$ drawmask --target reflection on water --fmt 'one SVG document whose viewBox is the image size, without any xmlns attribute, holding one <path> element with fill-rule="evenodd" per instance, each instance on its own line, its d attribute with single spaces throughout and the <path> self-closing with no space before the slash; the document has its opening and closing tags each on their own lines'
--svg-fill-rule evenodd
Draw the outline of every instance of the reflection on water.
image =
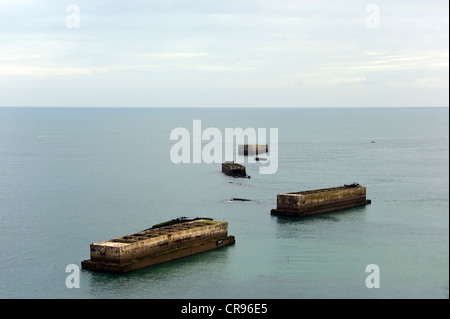
<svg viewBox="0 0 450 319">
<path fill-rule="evenodd" d="M 181 298 L 184 291 L 177 291 L 169 294 L 163 290 L 167 288 L 167 282 L 178 282 L 177 286 L 184 287 L 189 286 L 189 281 L 204 280 L 204 276 L 215 276 L 222 271 L 227 262 L 230 251 L 234 246 L 227 246 L 214 250 L 208 251 L 159 264 L 126 273 L 96 272 L 83 270 L 83 275 L 88 283 L 90 295 L 94 297 L 104 295 L 105 291 L 109 291 L 109 297 L 114 298 L 147 298 Z"/>
<path fill-rule="evenodd" d="M 277 238 L 309 236 L 308 237 L 320 236 L 323 238 L 324 233 L 328 231 L 335 231 L 340 228 L 344 228 L 349 224 L 356 225 L 359 223 L 363 223 L 366 206 L 357 207 L 331 212 L 323 213 L 307 216 L 298 217 L 286 216 L 271 216 L 276 224 L 276 232 Z"/>
<path fill-rule="evenodd" d="M 294 216 L 278 216 L 272 215 L 276 222 L 282 225 L 284 224 L 299 223 L 319 223 L 325 221 L 330 221 L 339 222 L 344 218 L 348 218 L 352 219 L 356 217 L 365 209 L 365 205 L 360 207 L 355 207 L 342 210 L 338 210 L 336 211 L 317 214 L 306 216 L 292 217 Z"/>
</svg>

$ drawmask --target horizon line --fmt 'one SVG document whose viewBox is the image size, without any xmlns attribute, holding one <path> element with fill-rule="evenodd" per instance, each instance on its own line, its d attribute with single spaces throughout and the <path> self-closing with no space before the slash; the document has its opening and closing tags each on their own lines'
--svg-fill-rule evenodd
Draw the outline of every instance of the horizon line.
<svg viewBox="0 0 450 319">
<path fill-rule="evenodd" d="M 0 108 L 106 108 L 118 108 L 149 109 L 263 109 L 331 109 L 337 109 L 341 108 L 352 109 L 358 109 L 391 108 L 449 108 L 449 106 L 380 106 L 232 106 L 228 107 L 224 106 L 53 106 L 27 106 L 23 105 L 19 106 L 18 105 L 14 106 L 0 105 Z"/>
</svg>

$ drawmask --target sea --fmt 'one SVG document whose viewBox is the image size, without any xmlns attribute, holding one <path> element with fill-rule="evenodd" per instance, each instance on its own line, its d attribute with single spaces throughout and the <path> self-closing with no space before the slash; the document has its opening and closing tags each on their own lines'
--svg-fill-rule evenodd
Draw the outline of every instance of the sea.
<svg viewBox="0 0 450 319">
<path fill-rule="evenodd" d="M 157 108 L 133 108 L 1 107 L 0 113 L 0 299 L 333 299 L 449 299 L 449 108 Z M 234 245 L 123 274 L 103 273 L 81 269 L 81 261 L 90 258 L 90 244 L 136 232 L 181 216 L 190 217 L 207 217 L 228 223 L 228 232 L 237 239 Z M 225 136 L 226 128 L 266 129 L 268 143 L 271 128 L 277 129 L 278 155 L 269 144 L 269 156 L 277 155 L 277 170 L 272 174 L 262 174 L 260 168 L 269 163 L 243 158 L 249 178 L 234 178 L 221 173 L 221 162 L 194 161 L 195 151 L 208 145 L 209 139 L 194 140 L 194 120 L 201 120 L 201 129 L 214 128 Z M 371 205 L 307 217 L 277 217 L 270 213 L 276 206 L 277 194 L 355 183 L 366 186 Z M 170 137 L 173 130 L 179 128 L 189 133 L 189 155 L 192 161 L 177 163 L 170 155 L 179 140 Z M 250 201 L 237 201 L 232 198 L 244 198 Z"/>
</svg>

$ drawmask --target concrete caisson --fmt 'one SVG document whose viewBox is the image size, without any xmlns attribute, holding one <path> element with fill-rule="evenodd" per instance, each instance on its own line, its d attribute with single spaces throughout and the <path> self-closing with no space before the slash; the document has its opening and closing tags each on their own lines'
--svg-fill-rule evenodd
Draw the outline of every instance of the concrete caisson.
<svg viewBox="0 0 450 319">
<path fill-rule="evenodd" d="M 333 211 L 370 204 L 370 200 L 366 199 L 366 187 L 355 183 L 352 184 L 336 187 L 318 189 L 296 192 L 280 194 L 277 195 L 277 208 L 271 210 L 271 214 L 285 216 L 304 216 Z"/>
<path fill-rule="evenodd" d="M 90 260 L 85 260 L 81 263 L 83 269 L 118 272 L 126 272 L 183 257 L 209 250 L 234 244 L 235 240 L 234 236 L 228 236 L 228 223 L 209 219 L 197 219 L 189 221 L 184 221 L 169 223 L 166 225 L 155 227 L 133 234 L 91 244 L 90 247 Z"/>
</svg>

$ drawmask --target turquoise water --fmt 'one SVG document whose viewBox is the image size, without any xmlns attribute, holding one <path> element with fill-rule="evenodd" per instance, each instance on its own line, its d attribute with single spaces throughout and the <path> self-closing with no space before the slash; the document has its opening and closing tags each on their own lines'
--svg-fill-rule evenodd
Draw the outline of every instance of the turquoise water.
<svg viewBox="0 0 450 319">
<path fill-rule="evenodd" d="M 175 109 L 97 108 L 0 108 L 0 294 L 2 298 L 334 298 L 449 298 L 449 108 L 335 109 Z M 89 258 L 89 244 L 145 229 L 154 224 L 180 216 L 208 217 L 229 222 L 229 233 L 236 237 L 236 245 L 121 275 L 80 271 L 80 288 L 66 288 L 66 266 Z M 171 147 L 176 143 L 169 138 L 173 128 L 183 127 L 192 132 L 193 119 L 202 120 L 202 128 L 215 127 L 224 132 L 225 128 L 278 128 L 279 150 L 278 171 L 272 175 L 258 174 L 261 163 L 245 164 L 252 179 L 234 179 L 221 173 L 221 164 L 174 164 L 169 157 Z M 300 219 L 270 216 L 270 210 L 276 207 L 276 194 L 353 183 L 365 185 L 372 205 Z M 380 272 L 380 288 L 367 289 L 365 268 L 370 264 L 378 264 Z M 249 198 L 251 202 L 232 202 L 233 197 Z"/>
</svg>

